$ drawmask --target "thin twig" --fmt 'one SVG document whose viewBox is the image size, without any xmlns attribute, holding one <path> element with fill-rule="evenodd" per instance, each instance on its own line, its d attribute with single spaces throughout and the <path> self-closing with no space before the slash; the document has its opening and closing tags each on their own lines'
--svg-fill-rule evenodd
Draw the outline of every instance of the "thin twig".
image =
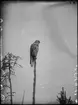
<svg viewBox="0 0 78 105">
<path fill-rule="evenodd" d="M 24 101 L 25 94 L 25 90 L 24 89 L 22 101 L 22 105 L 23 105 Z"/>
</svg>

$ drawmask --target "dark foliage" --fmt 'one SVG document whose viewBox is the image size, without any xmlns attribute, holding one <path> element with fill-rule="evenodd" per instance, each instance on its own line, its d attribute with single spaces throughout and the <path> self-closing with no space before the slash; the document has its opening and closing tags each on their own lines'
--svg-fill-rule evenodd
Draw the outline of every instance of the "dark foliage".
<svg viewBox="0 0 78 105">
<path fill-rule="evenodd" d="M 13 97 L 15 93 L 16 92 L 12 92 L 12 88 L 11 75 L 15 75 L 15 73 L 14 69 L 15 65 L 16 65 L 22 66 L 18 64 L 17 64 L 17 60 L 21 57 L 13 55 L 12 53 L 8 53 L 8 54 L 4 56 L 4 58 L 0 61 L 1 65 L 0 68 L 1 76 L 1 80 L 0 84 L 1 88 L 1 103 L 6 103 L 6 101 L 8 101 L 10 95 L 10 100 L 12 105 L 13 103 L 12 95 Z M 9 88 L 10 92 L 6 92 L 7 88 Z M 9 83 L 11 85 L 8 85 L 8 81 Z"/>
<path fill-rule="evenodd" d="M 64 87 L 62 87 L 62 91 L 58 94 L 60 94 L 60 97 L 57 96 L 57 100 L 59 103 L 60 104 L 75 104 L 75 101 L 72 101 L 71 96 L 68 98 L 66 96 L 66 91 L 64 91 Z"/>
</svg>

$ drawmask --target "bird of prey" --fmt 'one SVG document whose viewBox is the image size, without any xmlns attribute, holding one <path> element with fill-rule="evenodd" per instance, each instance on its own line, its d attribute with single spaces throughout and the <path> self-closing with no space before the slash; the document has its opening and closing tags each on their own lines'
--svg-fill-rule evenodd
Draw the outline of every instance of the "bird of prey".
<svg viewBox="0 0 78 105">
<path fill-rule="evenodd" d="M 39 50 L 39 46 L 40 42 L 41 41 L 37 40 L 32 44 L 31 43 L 30 50 L 30 64 L 32 68 L 34 64 L 34 62 L 37 58 L 37 54 Z"/>
</svg>

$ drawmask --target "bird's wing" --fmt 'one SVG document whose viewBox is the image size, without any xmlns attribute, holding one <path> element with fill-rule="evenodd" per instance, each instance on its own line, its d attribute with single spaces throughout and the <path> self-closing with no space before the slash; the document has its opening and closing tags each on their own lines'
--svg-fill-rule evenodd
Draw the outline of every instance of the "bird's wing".
<svg viewBox="0 0 78 105">
<path fill-rule="evenodd" d="M 31 47 L 31 55 L 33 56 L 37 56 L 38 51 L 38 47 L 37 44 L 32 44 Z"/>
</svg>

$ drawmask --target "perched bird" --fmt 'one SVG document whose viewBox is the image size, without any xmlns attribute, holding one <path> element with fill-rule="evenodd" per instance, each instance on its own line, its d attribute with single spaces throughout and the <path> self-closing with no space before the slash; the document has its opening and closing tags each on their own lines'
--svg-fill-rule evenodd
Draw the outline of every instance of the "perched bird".
<svg viewBox="0 0 78 105">
<path fill-rule="evenodd" d="M 31 43 L 30 50 L 30 64 L 32 68 L 34 64 L 34 62 L 37 58 L 37 54 L 39 50 L 39 46 L 40 42 L 41 41 L 37 40 L 32 44 Z"/>
</svg>

